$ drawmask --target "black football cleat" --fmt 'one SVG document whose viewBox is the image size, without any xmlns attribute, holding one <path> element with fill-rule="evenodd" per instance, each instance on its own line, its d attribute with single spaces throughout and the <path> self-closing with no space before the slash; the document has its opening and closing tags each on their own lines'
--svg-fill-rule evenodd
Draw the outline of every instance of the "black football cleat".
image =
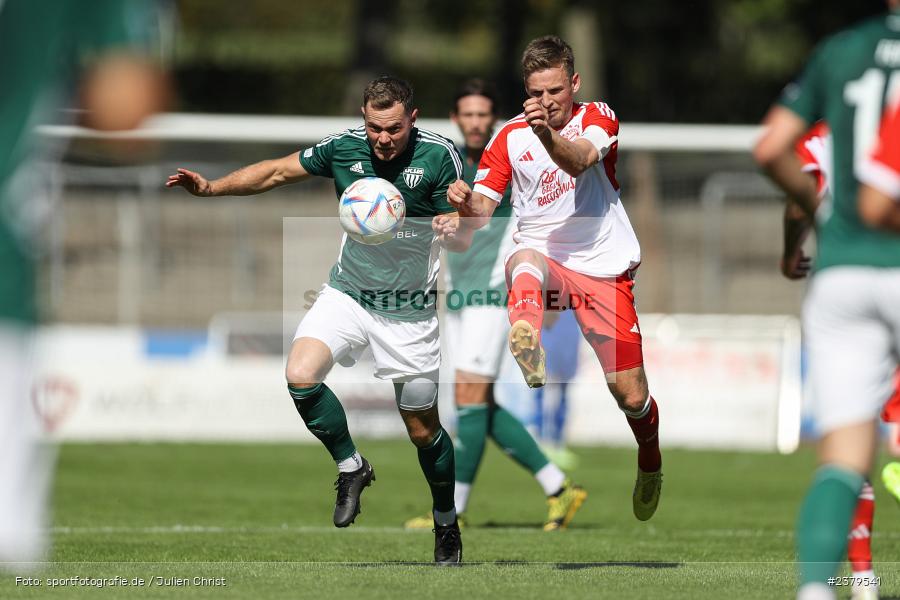
<svg viewBox="0 0 900 600">
<path fill-rule="evenodd" d="M 358 470 L 351 472 L 340 472 L 335 485 L 337 492 L 333 518 L 334 526 L 341 528 L 346 527 L 353 523 L 356 517 L 360 512 L 360 497 L 364 488 L 369 486 L 375 479 L 374 470 L 367 460 L 362 458 L 363 466 Z"/>
<path fill-rule="evenodd" d="M 453 524 L 446 526 L 439 526 L 435 525 L 435 552 L 434 550 L 435 563 L 440 566 L 451 565 L 459 565 L 462 561 L 462 544 L 460 530 L 457 520 Z"/>
</svg>

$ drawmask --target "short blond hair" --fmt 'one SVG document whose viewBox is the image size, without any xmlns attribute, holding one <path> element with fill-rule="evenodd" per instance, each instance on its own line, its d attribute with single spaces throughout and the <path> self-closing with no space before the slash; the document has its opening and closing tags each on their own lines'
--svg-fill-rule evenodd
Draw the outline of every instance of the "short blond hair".
<svg viewBox="0 0 900 600">
<path fill-rule="evenodd" d="M 527 79 L 532 73 L 550 68 L 563 67 L 571 80 L 575 72 L 574 65 L 574 54 L 569 44 L 557 36 L 553 35 L 548 35 L 533 40 L 528 44 L 523 53 L 521 61 L 523 77 Z"/>
</svg>

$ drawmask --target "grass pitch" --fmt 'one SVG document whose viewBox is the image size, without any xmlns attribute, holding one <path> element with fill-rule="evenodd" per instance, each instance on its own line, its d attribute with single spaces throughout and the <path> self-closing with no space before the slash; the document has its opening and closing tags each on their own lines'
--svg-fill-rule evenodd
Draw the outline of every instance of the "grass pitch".
<svg viewBox="0 0 900 600">
<path fill-rule="evenodd" d="M 341 531 L 332 526 L 334 466 L 322 447 L 301 445 L 72 444 L 61 447 L 55 484 L 52 562 L 29 574 L 19 568 L 0 576 L 0 598 L 74 598 L 191 597 L 391 599 L 560 598 L 772 599 L 794 597 L 793 526 L 797 509 L 813 469 L 814 457 L 808 448 L 792 456 L 668 450 L 665 454 L 663 498 L 657 515 L 645 524 L 633 519 L 630 501 L 636 457 L 633 449 L 577 448 L 581 466 L 571 474 L 590 495 L 568 531 L 544 534 L 539 527 L 545 515 L 542 492 L 528 474 L 491 447 L 481 468 L 468 511 L 472 524 L 463 531 L 465 565 L 460 568 L 432 567 L 433 534 L 402 530 L 404 519 L 427 511 L 431 501 L 410 443 L 361 441 L 360 448 L 376 469 L 377 481 L 363 493 L 363 511 L 353 526 Z M 900 565 L 892 563 L 900 553 L 900 511 L 878 483 L 874 547 L 883 598 L 900 597 Z M 16 575 L 38 578 L 40 586 L 16 584 Z M 96 580 L 118 578 L 100 589 Z M 74 583 L 70 577 L 93 579 Z"/>
</svg>

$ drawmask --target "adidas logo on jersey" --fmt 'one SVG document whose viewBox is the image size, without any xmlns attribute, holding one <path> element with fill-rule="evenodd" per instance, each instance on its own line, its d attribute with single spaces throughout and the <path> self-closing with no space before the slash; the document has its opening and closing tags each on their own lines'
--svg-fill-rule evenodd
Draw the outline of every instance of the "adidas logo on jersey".
<svg viewBox="0 0 900 600">
<path fill-rule="evenodd" d="M 355 164 L 351 166 L 349 170 L 354 173 L 363 174 L 364 172 L 361 162 L 356 162 Z"/>
<path fill-rule="evenodd" d="M 636 322 L 630 330 L 631 333 L 640 333 L 639 327 L 637 323 Z"/>
<path fill-rule="evenodd" d="M 534 159 L 530 151 L 526 151 L 525 153 L 521 155 L 518 159 L 519 162 L 531 161 L 535 160 Z"/>
</svg>

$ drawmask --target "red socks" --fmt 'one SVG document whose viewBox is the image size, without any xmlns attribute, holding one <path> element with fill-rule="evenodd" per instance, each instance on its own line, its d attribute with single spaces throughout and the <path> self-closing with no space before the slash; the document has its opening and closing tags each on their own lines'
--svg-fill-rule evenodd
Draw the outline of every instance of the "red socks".
<svg viewBox="0 0 900 600">
<path fill-rule="evenodd" d="M 870 482 L 866 481 L 859 495 L 858 502 L 851 525 L 851 529 L 848 538 L 848 558 L 854 573 L 872 570 L 871 536 L 874 514 L 874 492 Z"/>
<path fill-rule="evenodd" d="M 538 268 L 528 263 L 523 263 L 514 268 L 511 274 L 511 281 L 508 302 L 508 312 L 510 324 L 514 324 L 517 320 L 524 320 L 531 324 L 537 331 L 541 331 L 543 319 L 543 276 Z"/>
<path fill-rule="evenodd" d="M 659 421 L 658 407 L 654 399 L 649 396 L 648 403 L 641 416 L 633 416 L 626 413 L 627 421 L 639 446 L 638 455 L 638 467 L 645 472 L 653 472 L 661 470 L 661 458 L 658 435 Z"/>
</svg>

